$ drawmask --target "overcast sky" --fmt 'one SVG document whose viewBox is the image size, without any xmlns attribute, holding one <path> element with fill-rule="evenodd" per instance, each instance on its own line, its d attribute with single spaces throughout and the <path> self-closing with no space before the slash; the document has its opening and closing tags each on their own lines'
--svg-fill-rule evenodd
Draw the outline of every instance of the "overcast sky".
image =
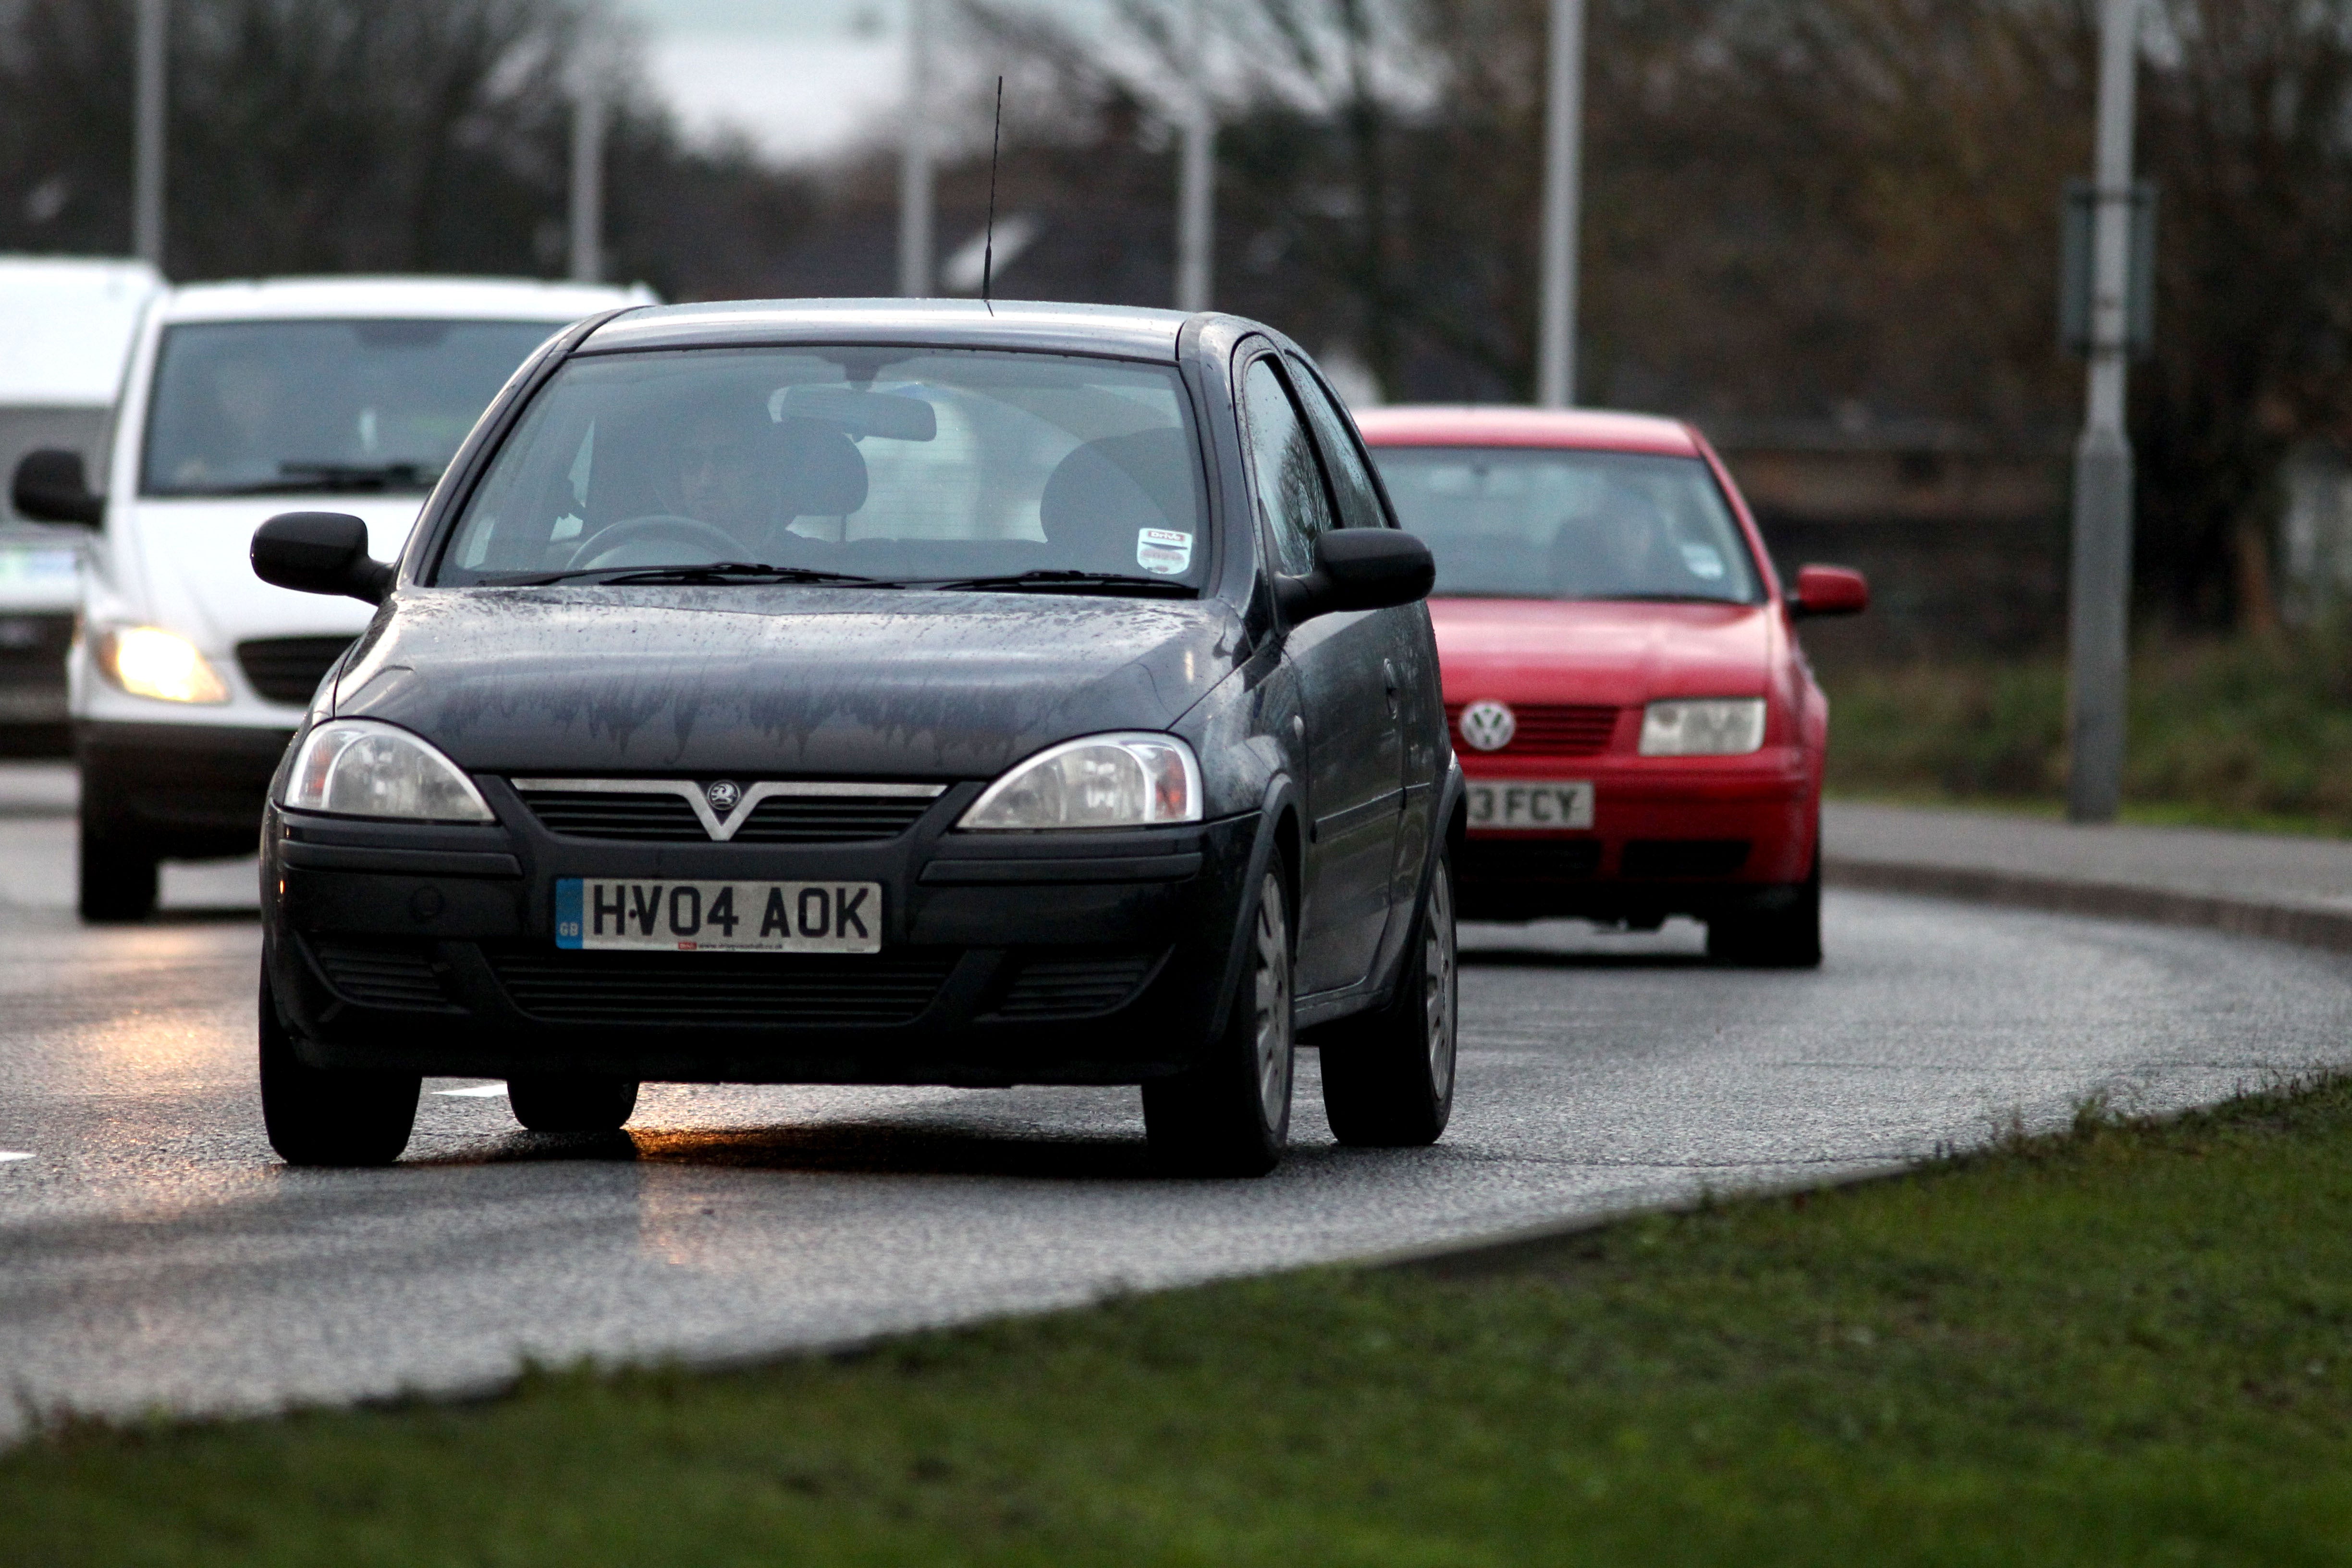
<svg viewBox="0 0 2352 1568">
<path fill-rule="evenodd" d="M 740 131 L 774 159 L 799 163 L 832 155 L 877 125 L 897 106 L 902 72 L 901 0 L 616 0 L 620 9 L 636 22 L 649 46 L 648 74 L 689 132 L 700 137 Z"/>
</svg>

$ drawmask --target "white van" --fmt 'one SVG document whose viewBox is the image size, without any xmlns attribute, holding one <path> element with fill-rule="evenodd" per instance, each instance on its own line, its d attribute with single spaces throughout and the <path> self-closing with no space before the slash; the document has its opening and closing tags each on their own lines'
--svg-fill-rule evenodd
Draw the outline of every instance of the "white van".
<svg viewBox="0 0 2352 1568">
<path fill-rule="evenodd" d="M 131 346 L 149 302 L 163 285 L 155 271 L 142 261 L 0 255 L 0 473 L 11 473 L 25 452 L 44 447 L 79 451 L 94 464 L 100 459 Z M 78 531 L 27 521 L 0 498 L 0 726 L 62 727 L 67 718 L 66 657 L 79 601 L 78 571 L 83 538 Z"/>
<path fill-rule="evenodd" d="M 154 905 L 157 861 L 252 853 L 268 781 L 320 679 L 368 620 L 365 605 L 269 587 L 253 576 L 247 554 L 254 529 L 275 513 L 314 507 L 357 514 L 369 524 L 373 555 L 396 557 L 426 495 L 490 398 L 536 347 L 567 322 L 654 299 L 648 290 L 497 280 L 344 277 L 193 286 L 169 291 L 151 310 L 133 349 L 100 499 L 72 453 L 35 451 L 19 463 L 13 489 L 19 508 L 42 518 L 98 527 L 83 577 L 80 627 L 69 660 L 69 703 L 81 775 L 79 909 L 88 921 L 137 920 Z"/>
</svg>

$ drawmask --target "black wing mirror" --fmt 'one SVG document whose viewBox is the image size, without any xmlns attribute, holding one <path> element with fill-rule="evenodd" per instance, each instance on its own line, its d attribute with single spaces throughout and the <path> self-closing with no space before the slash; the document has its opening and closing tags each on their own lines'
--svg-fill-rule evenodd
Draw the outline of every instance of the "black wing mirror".
<svg viewBox="0 0 2352 1568">
<path fill-rule="evenodd" d="M 15 470 L 10 497 L 13 507 L 21 516 L 39 521 L 72 523 L 95 528 L 103 522 L 104 499 L 89 490 L 83 458 L 77 451 L 46 447 L 26 453 Z"/>
<path fill-rule="evenodd" d="M 257 576 L 269 584 L 300 592 L 349 596 L 380 605 L 390 593 L 396 575 L 394 567 L 369 557 L 367 526 L 359 517 L 330 512 L 290 512 L 272 518 L 257 530 L 250 547 L 250 561 Z"/>
<path fill-rule="evenodd" d="M 1314 549 L 1315 567 L 1307 576 L 1276 578 L 1277 593 L 1287 618 L 1294 623 L 1328 613 L 1391 607 L 1425 599 L 1433 585 L 1434 562 L 1426 544 L 1412 535 L 1391 529 L 1363 528 L 1329 531 L 1317 537 Z"/>
</svg>

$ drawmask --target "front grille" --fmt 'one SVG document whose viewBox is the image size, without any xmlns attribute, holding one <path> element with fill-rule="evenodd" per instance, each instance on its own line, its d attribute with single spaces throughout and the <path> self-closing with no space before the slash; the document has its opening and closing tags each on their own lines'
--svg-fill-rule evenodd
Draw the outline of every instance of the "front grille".
<svg viewBox="0 0 2352 1568">
<path fill-rule="evenodd" d="M 1625 845 L 1622 861 L 1622 874 L 1630 879 L 1727 877 L 1738 871 L 1747 860 L 1751 847 L 1748 840 L 1703 839 L 1699 840 L 1633 840 Z"/>
<path fill-rule="evenodd" d="M 262 697 L 279 703 L 299 705 L 308 703 L 327 672 L 354 639 L 347 637 L 312 637 L 252 640 L 236 645 L 236 659 L 247 680 Z"/>
<path fill-rule="evenodd" d="M 1598 872 L 1602 847 L 1597 838 L 1554 840 L 1517 837 L 1500 840 L 1473 837 L 1466 840 L 1461 851 L 1459 871 L 1465 880 L 1504 881 L 1547 881 L 1591 879 Z"/>
<path fill-rule="evenodd" d="M 1598 755 L 1607 751 L 1613 737 L 1621 710 L 1606 705 L 1531 704 L 1511 708 L 1517 724 L 1511 741 L 1492 755 L 1574 757 Z M 1465 704 L 1447 704 L 1448 720 L 1457 749 L 1470 750 L 1459 729 L 1459 718 Z"/>
<path fill-rule="evenodd" d="M 781 795 L 760 800 L 729 841 L 735 843 L 782 844 L 840 843 L 889 839 L 905 832 L 930 807 L 931 799 L 919 797 L 837 795 L 810 796 Z M 688 801 L 673 795 L 537 790 L 520 792 L 525 804 L 549 830 L 564 836 L 617 840 L 707 842 L 709 837 Z"/>
<path fill-rule="evenodd" d="M 928 1008 L 954 965 L 954 952 L 928 950 L 866 956 L 575 952 L 537 947 L 490 952 L 491 967 L 519 1009 L 544 1021 L 595 1025 L 858 1026 L 907 1024 Z"/>
<path fill-rule="evenodd" d="M 624 840 L 709 842 L 709 836 L 689 803 L 677 795 L 549 791 L 523 793 L 521 797 L 536 817 L 551 832 L 572 837 Z"/>
<path fill-rule="evenodd" d="M 462 1011 L 449 1001 L 423 944 L 391 942 L 314 941 L 310 949 L 332 989 L 345 1001 L 362 1005 L 402 1010 L 448 1013 Z"/>
<path fill-rule="evenodd" d="M 1012 1021 L 1037 1021 L 1082 1018 L 1111 1011 L 1128 1000 L 1147 975 L 1153 959 L 1148 953 L 1028 960 L 1020 965 L 990 1017 Z"/>
</svg>

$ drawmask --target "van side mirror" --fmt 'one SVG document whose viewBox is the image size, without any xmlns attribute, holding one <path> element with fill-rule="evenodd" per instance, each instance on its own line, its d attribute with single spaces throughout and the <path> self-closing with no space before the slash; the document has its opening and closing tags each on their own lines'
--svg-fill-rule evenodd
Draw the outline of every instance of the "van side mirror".
<svg viewBox="0 0 2352 1568">
<path fill-rule="evenodd" d="M 1306 576 L 1276 578 L 1277 595 L 1287 618 L 1294 623 L 1333 612 L 1386 608 L 1425 599 L 1434 583 L 1434 561 L 1426 544 L 1415 536 L 1393 529 L 1359 528 L 1327 531 L 1315 539 L 1313 569 Z"/>
<path fill-rule="evenodd" d="M 1846 568 L 1817 564 L 1800 567 L 1795 592 L 1789 599 L 1790 614 L 1800 618 L 1857 614 L 1867 608 L 1869 601 L 1868 584 L 1861 573 Z"/>
<path fill-rule="evenodd" d="M 26 453 L 14 472 L 10 500 L 16 513 L 39 521 L 71 523 L 95 528 L 103 522 L 104 499 L 89 490 L 83 458 L 76 451 L 44 447 Z"/>
<path fill-rule="evenodd" d="M 380 604 L 389 595 L 396 575 L 394 567 L 369 557 L 367 526 L 359 517 L 331 512 L 290 512 L 272 518 L 257 528 L 250 545 L 250 561 L 256 575 L 265 582 L 299 592 L 351 596 L 371 604 Z"/>
</svg>

